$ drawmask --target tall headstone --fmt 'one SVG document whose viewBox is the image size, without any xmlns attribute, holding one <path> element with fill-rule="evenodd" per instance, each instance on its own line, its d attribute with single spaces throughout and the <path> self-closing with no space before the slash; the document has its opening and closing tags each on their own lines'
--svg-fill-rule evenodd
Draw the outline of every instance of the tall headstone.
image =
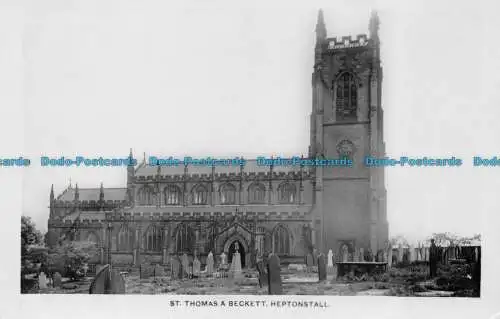
<svg viewBox="0 0 500 319">
<path fill-rule="evenodd" d="M 184 273 L 183 275 L 187 275 L 190 271 L 189 266 L 189 259 L 186 253 L 184 253 L 182 257 L 182 266 Z"/>
<path fill-rule="evenodd" d="M 334 263 L 333 258 L 333 253 L 331 249 L 328 251 L 327 260 L 327 267 L 331 268 L 331 266 L 332 268 Z"/>
<path fill-rule="evenodd" d="M 257 263 L 257 268 L 259 275 L 259 284 L 261 288 L 265 285 L 269 284 L 268 283 L 268 279 L 266 267 L 264 266 L 264 262 L 261 260 L 260 259 Z"/>
<path fill-rule="evenodd" d="M 38 277 L 38 283 L 39 289 L 46 289 L 47 287 L 47 277 L 44 272 L 41 272 Z"/>
<path fill-rule="evenodd" d="M 416 261 L 415 250 L 415 249 L 411 244 L 409 247 L 409 262 L 412 263 L 415 261 Z"/>
<path fill-rule="evenodd" d="M 310 271 L 310 270 L 313 266 L 314 265 L 313 261 L 313 257 L 311 253 L 308 253 L 306 257 L 306 266 L 308 271 Z"/>
<path fill-rule="evenodd" d="M 194 258 L 196 259 L 193 262 L 193 275 L 198 277 L 200 275 L 201 265 L 200 260 L 199 262 L 198 258 Z"/>
<path fill-rule="evenodd" d="M 277 255 L 271 254 L 269 258 L 267 267 L 268 269 L 268 295 L 279 295 L 283 293 L 282 288 L 282 284 L 280 270 L 280 261 Z"/>
<path fill-rule="evenodd" d="M 242 277 L 241 258 L 241 256 L 239 252 L 237 250 L 233 255 L 232 261 L 230 269 L 230 273 L 233 279 L 241 279 Z"/>
<path fill-rule="evenodd" d="M 342 262 L 348 262 L 349 260 L 349 256 L 348 249 L 346 245 L 343 245 L 342 248 Z"/>
<path fill-rule="evenodd" d="M 404 250 L 402 246 L 403 245 L 399 245 L 398 250 L 398 263 L 404 262 L 403 261 Z"/>
<path fill-rule="evenodd" d="M 62 277 L 60 273 L 58 272 L 56 272 L 53 277 L 53 286 L 56 287 L 60 287 L 62 284 Z"/>
<path fill-rule="evenodd" d="M 171 279 L 177 278 L 179 277 L 180 265 L 180 264 L 177 258 L 172 256 L 171 259 Z"/>
<path fill-rule="evenodd" d="M 318 267 L 318 271 L 319 281 L 323 281 L 326 280 L 327 277 L 326 264 L 325 256 L 322 254 L 321 253 L 318 257 L 318 262 L 317 260 Z"/>
<path fill-rule="evenodd" d="M 313 256 L 313 266 L 317 266 L 317 263 L 318 253 L 317 249 L 313 249 L 312 258 Z"/>
<path fill-rule="evenodd" d="M 213 275 L 214 269 L 214 260 L 212 252 L 210 251 L 207 257 L 206 264 L 206 272 L 207 276 L 211 277 Z"/>
<path fill-rule="evenodd" d="M 221 255 L 220 254 L 220 258 L 221 262 L 220 263 L 222 267 L 226 267 L 227 265 L 227 257 L 225 253 L 223 251 Z"/>
</svg>

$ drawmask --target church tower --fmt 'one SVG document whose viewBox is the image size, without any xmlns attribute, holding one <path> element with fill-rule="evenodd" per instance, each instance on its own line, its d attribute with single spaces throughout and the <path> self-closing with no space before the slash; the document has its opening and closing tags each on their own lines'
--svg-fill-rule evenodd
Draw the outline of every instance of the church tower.
<svg viewBox="0 0 500 319">
<path fill-rule="evenodd" d="M 364 161 L 365 156 L 385 157 L 385 145 L 383 137 L 383 113 L 381 102 L 382 68 L 380 59 L 379 20 L 377 13 L 372 13 L 369 24 L 369 35 L 345 36 L 338 38 L 328 38 L 322 10 L 320 10 L 316 27 L 315 61 L 312 79 L 312 93 L 311 134 L 309 150 L 309 158 L 350 158 L 353 162 L 353 167 L 315 167 L 313 227 L 315 246 L 324 251 L 330 249 L 338 253 L 345 243 L 351 252 L 355 248 L 371 249 L 374 253 L 383 248 L 388 240 L 388 227 L 386 213 L 386 194 L 383 168 L 370 168 L 365 166 Z"/>
</svg>

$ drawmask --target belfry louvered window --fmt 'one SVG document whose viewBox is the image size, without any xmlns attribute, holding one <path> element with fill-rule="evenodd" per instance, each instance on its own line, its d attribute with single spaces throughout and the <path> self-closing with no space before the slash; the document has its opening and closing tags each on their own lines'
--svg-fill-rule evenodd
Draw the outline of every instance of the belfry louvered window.
<svg viewBox="0 0 500 319">
<path fill-rule="evenodd" d="M 358 95 L 356 83 L 353 73 L 345 72 L 340 76 L 336 82 L 336 112 L 337 120 L 341 120 L 345 119 L 350 120 L 356 120 L 357 116 L 357 101 Z"/>
</svg>

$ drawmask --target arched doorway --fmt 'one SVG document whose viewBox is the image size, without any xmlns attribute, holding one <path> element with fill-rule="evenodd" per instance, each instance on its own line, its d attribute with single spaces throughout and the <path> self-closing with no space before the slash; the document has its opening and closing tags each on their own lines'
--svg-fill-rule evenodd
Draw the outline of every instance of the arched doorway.
<svg viewBox="0 0 500 319">
<path fill-rule="evenodd" d="M 246 262 L 245 253 L 246 253 L 244 247 L 240 241 L 238 240 L 234 240 L 230 245 L 228 251 L 228 261 L 230 265 L 232 262 L 233 255 L 236 251 L 236 248 L 238 248 L 238 252 L 240 253 L 241 261 L 241 267 L 244 268 L 245 268 L 246 265 L 245 260 Z"/>
</svg>

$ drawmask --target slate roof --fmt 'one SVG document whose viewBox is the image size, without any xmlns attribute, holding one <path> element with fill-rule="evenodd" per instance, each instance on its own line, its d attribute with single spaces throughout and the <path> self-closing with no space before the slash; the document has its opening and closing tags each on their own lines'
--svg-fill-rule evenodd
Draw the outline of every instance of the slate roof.
<svg viewBox="0 0 500 319">
<path fill-rule="evenodd" d="M 258 165 L 256 159 L 246 160 L 246 163 L 243 167 L 243 172 L 248 173 L 253 172 L 258 173 L 260 172 L 265 173 L 270 171 L 270 167 Z M 158 174 L 158 166 L 150 166 L 143 163 L 136 168 L 135 176 L 154 176 Z M 182 164 L 177 166 L 160 166 L 160 173 L 162 176 L 175 175 L 184 175 L 184 165 Z M 239 174 L 241 168 L 237 165 L 217 165 L 215 168 L 215 174 L 228 174 L 232 173 Z M 197 174 L 212 174 L 212 167 L 208 166 L 188 165 L 188 175 Z M 301 166 L 296 165 L 292 165 L 288 166 L 273 166 L 273 172 L 282 172 L 299 171 Z"/>
</svg>

